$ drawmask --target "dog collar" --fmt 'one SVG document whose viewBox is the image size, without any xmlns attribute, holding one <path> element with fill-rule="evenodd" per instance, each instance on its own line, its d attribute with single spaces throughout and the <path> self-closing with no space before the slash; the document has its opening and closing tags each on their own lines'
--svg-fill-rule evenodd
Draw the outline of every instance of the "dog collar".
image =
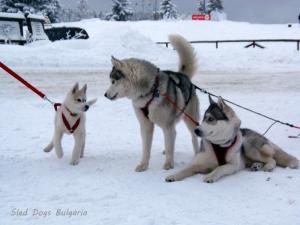
<svg viewBox="0 0 300 225">
<path fill-rule="evenodd" d="M 74 113 L 65 106 L 66 109 L 72 117 L 75 117 L 79 115 L 75 113 Z"/>
</svg>

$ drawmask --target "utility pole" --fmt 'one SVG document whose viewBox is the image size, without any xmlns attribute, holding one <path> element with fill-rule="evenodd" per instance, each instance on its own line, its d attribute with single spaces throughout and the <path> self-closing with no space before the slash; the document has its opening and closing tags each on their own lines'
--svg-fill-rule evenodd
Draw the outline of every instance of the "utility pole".
<svg viewBox="0 0 300 225">
<path fill-rule="evenodd" d="M 204 12 L 206 15 L 206 0 L 203 0 L 204 8 Z"/>
</svg>

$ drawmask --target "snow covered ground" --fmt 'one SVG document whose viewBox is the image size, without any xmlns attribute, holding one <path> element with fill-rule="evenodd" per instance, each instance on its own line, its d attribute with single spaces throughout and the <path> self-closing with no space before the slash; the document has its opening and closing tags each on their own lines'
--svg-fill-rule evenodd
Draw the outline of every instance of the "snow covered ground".
<svg viewBox="0 0 300 225">
<path fill-rule="evenodd" d="M 192 147 L 189 134 L 184 124 L 180 123 L 177 128 L 178 133 L 176 142 L 175 169 L 168 171 L 161 169 L 165 158 L 162 154 L 163 144 L 163 137 L 160 129 L 156 129 L 152 150 L 152 155 L 149 170 L 142 173 L 133 172 L 141 157 L 141 143 L 138 125 L 129 101 L 124 99 L 116 102 L 110 102 L 102 96 L 109 84 L 110 55 L 113 54 L 117 57 L 141 57 L 152 61 L 164 69 L 177 69 L 177 56 L 173 50 L 157 46 L 152 41 L 166 40 L 167 34 L 178 32 L 192 40 L 198 38 L 194 23 L 188 21 L 153 23 L 149 22 L 131 23 L 110 23 L 98 21 L 85 21 L 77 25 L 85 27 L 92 36 L 89 41 L 38 42 L 25 47 L 15 46 L 0 46 L 0 60 L 11 66 L 55 101 L 62 101 L 66 93 L 75 81 L 88 84 L 88 94 L 90 98 L 98 97 L 98 102 L 87 114 L 87 134 L 86 157 L 75 167 L 69 165 L 73 143 L 72 136 L 65 136 L 63 144 L 65 154 L 63 159 L 58 160 L 53 152 L 46 154 L 41 150 L 49 142 L 53 132 L 53 118 L 54 112 L 51 106 L 37 97 L 8 75 L 0 70 L 0 200 L 0 225 L 27 224 L 93 224 L 106 225 L 125 224 L 158 225 L 163 224 L 184 225 L 207 224 L 281 225 L 299 224 L 300 208 L 300 175 L 299 170 L 276 168 L 273 173 L 243 171 L 213 184 L 202 183 L 202 175 L 198 175 L 176 183 L 167 183 L 163 181 L 166 176 L 185 167 L 193 157 Z M 300 53 L 295 51 L 295 46 L 278 47 L 273 46 L 265 50 L 225 46 L 218 50 L 203 46 L 197 47 L 200 69 L 194 80 L 195 83 L 215 93 L 284 121 L 293 122 L 299 125 L 300 111 L 299 107 L 300 91 Z M 299 38 L 300 30 L 289 30 L 283 25 L 256 25 L 227 22 L 203 24 L 202 39 L 233 38 Z M 266 136 L 290 153 L 300 158 L 300 139 L 289 139 L 287 135 L 297 135 L 297 130 L 277 125 Z M 270 125 L 269 121 L 236 108 L 244 126 L 263 132 Z M 202 115 L 208 105 L 207 96 L 199 93 Z M 78 210 L 78 216 L 55 215 L 60 209 L 64 212 Z M 18 210 L 27 211 L 27 215 L 13 215 Z M 231 29 L 238 25 L 239 35 L 235 34 Z"/>
<path fill-rule="evenodd" d="M 221 224 L 262 224 L 274 225 L 283 224 L 299 224 L 300 198 L 300 177 L 299 170 L 276 168 L 273 173 L 243 171 L 233 176 L 225 178 L 214 184 L 203 183 L 201 174 L 177 183 L 165 183 L 164 179 L 167 175 L 183 168 L 193 157 L 190 137 L 182 122 L 178 127 L 178 138 L 176 144 L 176 164 L 174 170 L 166 171 L 162 169 L 164 158 L 162 154 L 163 142 L 162 132 L 158 128 L 155 134 L 150 169 L 142 174 L 133 171 L 141 157 L 141 143 L 138 125 L 129 101 L 125 100 L 111 102 L 102 97 L 108 85 L 108 71 L 88 72 L 88 73 L 72 71 L 64 72 L 28 71 L 17 70 L 56 101 L 61 101 L 74 80 L 88 83 L 88 92 L 90 97 L 99 97 L 97 105 L 88 112 L 86 157 L 75 167 L 69 165 L 73 142 L 71 136 L 65 136 L 63 143 L 65 154 L 63 160 L 58 160 L 53 152 L 46 154 L 41 150 L 49 141 L 53 132 L 53 112 L 52 107 L 35 96 L 10 77 L 0 72 L 1 79 L 0 146 L 0 199 L 0 216 L 2 225 L 23 224 L 144 224 Z M 218 94 L 280 119 L 299 123 L 300 113 L 298 105 L 300 96 L 299 88 L 300 78 L 296 73 L 247 74 L 199 73 L 195 79 L 196 83 Z M 266 135 L 292 154 L 300 158 L 300 143 L 298 139 L 288 139 L 287 135 L 294 135 L 298 131 L 277 125 Z M 263 132 L 270 123 L 249 113 L 236 109 L 245 126 Z M 87 216 L 55 216 L 58 209 L 87 211 Z M 16 208 L 22 210 L 28 209 L 28 216 L 11 216 Z M 207 96 L 199 95 L 201 102 L 201 113 L 208 106 Z M 34 209 L 40 210 L 41 216 L 32 216 Z M 51 211 L 51 215 L 43 216 L 41 211 Z"/>
<path fill-rule="evenodd" d="M 113 55 L 120 58 L 131 57 L 136 57 L 148 59 L 160 66 L 175 66 L 176 55 L 172 49 L 168 49 L 163 46 L 157 46 L 154 42 L 167 41 L 168 34 L 178 33 L 184 36 L 190 41 L 205 40 L 262 39 L 299 39 L 300 35 L 300 29 L 297 23 L 289 29 L 286 24 L 276 25 L 262 25 L 227 21 L 217 22 L 183 21 L 165 21 L 116 22 L 112 22 L 102 21 L 94 19 L 74 23 L 60 24 L 55 26 L 75 26 L 85 28 L 90 35 L 90 39 L 85 40 L 62 41 L 53 43 L 46 41 L 33 43 L 24 47 L 20 46 L 0 46 L 0 59 L 10 65 L 21 68 L 36 67 L 43 68 L 47 67 L 54 68 L 72 68 L 107 69 L 110 65 L 110 60 L 109 56 Z M 207 71 L 262 71 L 266 72 L 271 70 L 275 72 L 292 71 L 300 71 L 300 55 L 296 48 L 296 43 L 275 43 L 262 44 L 267 48 L 263 50 L 255 48 L 243 49 L 248 43 L 241 44 L 220 44 L 220 49 L 215 49 L 214 44 L 206 45 L 199 44 L 194 46 L 197 50 L 199 58 L 200 69 Z"/>
</svg>

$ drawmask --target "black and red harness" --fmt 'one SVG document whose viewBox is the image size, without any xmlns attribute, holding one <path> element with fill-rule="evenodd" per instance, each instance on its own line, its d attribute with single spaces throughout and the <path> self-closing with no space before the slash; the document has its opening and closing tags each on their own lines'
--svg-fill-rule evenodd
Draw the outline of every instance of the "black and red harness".
<svg viewBox="0 0 300 225">
<path fill-rule="evenodd" d="M 229 151 L 235 144 L 237 140 L 237 136 L 236 136 L 233 142 L 228 146 L 227 147 L 223 147 L 219 145 L 211 143 L 213 151 L 218 162 L 218 164 L 219 166 L 224 165 L 227 163 L 226 160 L 227 155 Z"/>
<path fill-rule="evenodd" d="M 62 119 L 65 126 L 70 133 L 74 133 L 74 132 L 78 127 L 80 123 L 80 117 L 78 118 L 72 127 L 71 126 L 63 112 L 62 113 Z M 54 106 L 55 111 L 56 111 L 59 109 L 57 108 L 62 106 L 62 104 L 60 103 L 55 103 Z M 66 107 L 67 110 L 70 114 L 70 116 L 75 117 L 79 116 L 78 115 L 78 114 L 73 113 Z"/>
<path fill-rule="evenodd" d="M 149 107 L 152 102 L 153 101 L 155 97 L 159 97 L 159 93 L 160 94 L 158 89 L 159 85 L 159 77 L 157 76 L 156 75 L 155 82 L 149 93 L 145 95 L 145 97 L 151 94 L 152 94 L 152 96 L 149 100 L 144 107 L 140 108 L 146 118 L 149 118 Z"/>
<path fill-rule="evenodd" d="M 187 76 L 183 74 L 171 71 L 161 71 L 169 76 L 171 82 L 173 82 L 181 91 L 186 97 L 185 104 L 183 108 L 181 108 L 177 105 L 176 101 L 172 99 L 169 95 L 160 93 L 160 91 L 158 90 L 160 82 L 159 81 L 159 75 L 160 71 L 158 68 L 158 73 L 156 76 L 154 84 L 149 93 L 141 97 L 145 97 L 151 94 L 152 94 L 151 98 L 149 100 L 145 105 L 144 107 L 140 108 L 140 109 L 143 113 L 144 116 L 148 119 L 149 119 L 149 107 L 153 100 L 161 95 L 168 102 L 176 109 L 178 110 L 180 114 L 183 114 L 188 118 L 197 126 L 199 125 L 199 122 L 195 120 L 195 119 L 185 112 L 185 110 L 191 99 L 193 94 L 194 86 Z M 181 83 L 185 82 L 188 83 L 188 90 L 186 90 L 184 85 Z M 176 77 L 177 79 L 174 78 Z"/>
</svg>

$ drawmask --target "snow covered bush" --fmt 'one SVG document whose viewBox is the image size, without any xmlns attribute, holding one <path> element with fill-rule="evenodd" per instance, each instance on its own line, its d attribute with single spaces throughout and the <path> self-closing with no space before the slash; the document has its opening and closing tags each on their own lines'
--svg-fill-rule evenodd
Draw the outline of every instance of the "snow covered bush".
<svg viewBox="0 0 300 225">
<path fill-rule="evenodd" d="M 89 11 L 88 1 L 86 0 L 79 0 L 77 3 L 77 7 L 79 20 L 89 18 L 90 16 L 90 9 Z"/>
<path fill-rule="evenodd" d="M 163 0 L 160 6 L 159 13 L 161 18 L 164 19 L 174 19 L 178 18 L 178 16 L 175 4 L 170 0 Z"/>
<path fill-rule="evenodd" d="M 209 0 L 207 8 L 209 9 L 207 10 L 210 14 L 213 11 L 217 11 L 222 12 L 224 8 L 223 5 L 222 0 Z"/>
<path fill-rule="evenodd" d="M 130 20 L 133 14 L 133 11 L 131 7 L 130 6 L 130 2 L 127 0 L 113 0 L 113 4 L 111 13 L 109 13 L 106 15 L 106 19 L 108 20 L 121 21 L 126 21 Z"/>
</svg>

